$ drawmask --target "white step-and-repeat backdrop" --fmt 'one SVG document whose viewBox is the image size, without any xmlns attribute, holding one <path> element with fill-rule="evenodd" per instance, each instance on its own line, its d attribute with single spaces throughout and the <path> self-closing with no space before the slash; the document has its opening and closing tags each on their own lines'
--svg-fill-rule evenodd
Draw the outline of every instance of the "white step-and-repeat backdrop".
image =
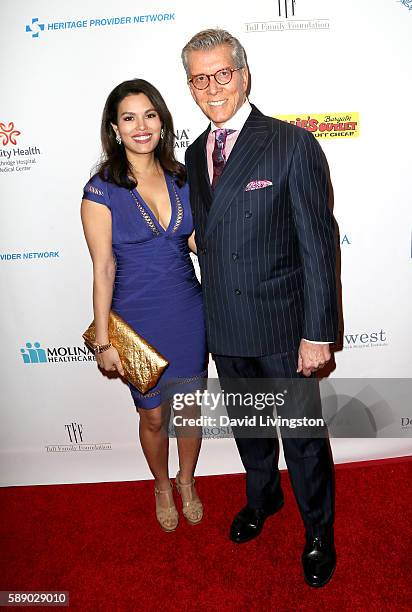
<svg viewBox="0 0 412 612">
<path fill-rule="evenodd" d="M 180 59 L 181 46 L 196 32 L 207 27 L 225 27 L 240 39 L 247 51 L 252 77 L 251 100 L 266 114 L 293 121 L 316 134 L 328 158 L 335 197 L 335 215 L 340 227 L 342 288 L 345 329 L 332 378 L 392 378 L 411 377 L 411 227 L 411 194 L 410 145 L 412 138 L 409 104 L 411 98 L 412 0 L 308 0 L 210 1 L 206 4 L 184 0 L 73 0 L 69 3 L 46 0 L 3 0 L 0 9 L 1 72 L 0 143 L 1 223 L 0 269 L 2 292 L 2 404 L 0 418 L 0 485 L 130 480 L 150 478 L 138 441 L 138 419 L 127 386 L 101 376 L 80 335 L 91 319 L 92 266 L 82 232 L 79 211 L 82 189 L 100 155 L 99 124 L 105 99 L 116 83 L 139 76 L 153 82 L 165 97 L 175 119 L 177 156 L 182 160 L 187 147 L 206 126 L 206 120 L 190 97 Z M 411 454 L 411 437 L 333 438 L 334 459 L 339 462 Z M 206 439 L 197 473 L 206 474 L 237 472 L 242 468 L 232 439 Z M 412 424 L 410 405 L 405 405 L 396 417 L 404 429 Z M 176 466 L 176 452 L 171 451 L 171 475 Z"/>
</svg>

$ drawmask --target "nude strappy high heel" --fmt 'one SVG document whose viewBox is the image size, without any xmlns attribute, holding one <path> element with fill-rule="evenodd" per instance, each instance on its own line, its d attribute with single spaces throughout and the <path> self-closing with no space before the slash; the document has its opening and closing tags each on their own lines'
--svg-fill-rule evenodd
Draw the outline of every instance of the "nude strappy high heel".
<svg viewBox="0 0 412 612">
<path fill-rule="evenodd" d="M 193 525 L 197 524 L 203 519 L 203 505 L 199 498 L 198 498 L 194 488 L 195 486 L 195 478 L 192 479 L 191 483 L 186 484 L 182 484 L 179 478 L 180 472 L 178 472 L 175 481 L 177 490 L 181 496 L 183 505 L 182 510 L 183 514 L 188 522 Z"/>
<path fill-rule="evenodd" d="M 170 481 L 170 488 L 165 490 L 160 490 L 155 486 L 156 512 L 156 517 L 162 529 L 167 532 L 171 532 L 175 530 L 178 524 L 179 516 L 174 502 L 172 488 L 172 484 Z M 159 499 L 160 495 L 168 495 L 168 506 L 160 506 Z"/>
</svg>

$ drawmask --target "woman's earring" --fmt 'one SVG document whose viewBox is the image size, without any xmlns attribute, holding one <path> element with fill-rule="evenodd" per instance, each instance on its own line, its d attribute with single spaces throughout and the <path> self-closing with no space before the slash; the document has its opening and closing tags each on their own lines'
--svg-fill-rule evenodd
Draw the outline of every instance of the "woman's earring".
<svg viewBox="0 0 412 612">
<path fill-rule="evenodd" d="M 160 133 L 160 138 L 163 139 L 164 137 L 164 129 L 162 126 Z"/>
<path fill-rule="evenodd" d="M 118 145 L 121 145 L 122 143 L 122 141 L 119 133 L 117 133 L 116 136 L 116 141 Z"/>
</svg>

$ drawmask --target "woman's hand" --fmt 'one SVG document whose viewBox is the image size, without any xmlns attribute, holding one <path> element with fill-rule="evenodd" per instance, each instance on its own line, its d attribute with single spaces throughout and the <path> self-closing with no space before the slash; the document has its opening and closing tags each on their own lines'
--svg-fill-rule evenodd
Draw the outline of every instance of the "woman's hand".
<svg viewBox="0 0 412 612">
<path fill-rule="evenodd" d="M 113 371 L 117 371 L 121 376 L 124 376 L 124 370 L 121 362 L 120 357 L 116 348 L 112 346 L 107 350 L 101 353 L 95 355 L 98 366 L 102 369 L 107 372 Z"/>
</svg>

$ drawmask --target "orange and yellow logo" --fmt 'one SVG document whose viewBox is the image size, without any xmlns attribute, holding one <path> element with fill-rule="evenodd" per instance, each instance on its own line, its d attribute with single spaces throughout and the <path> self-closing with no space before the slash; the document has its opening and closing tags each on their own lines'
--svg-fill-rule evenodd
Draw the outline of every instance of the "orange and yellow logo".
<svg viewBox="0 0 412 612">
<path fill-rule="evenodd" d="M 359 112 L 352 112 L 350 113 L 340 113 L 304 114 L 295 115 L 290 114 L 286 115 L 276 115 L 277 118 L 307 130 L 312 133 L 317 138 L 354 138 L 359 136 Z"/>
</svg>

